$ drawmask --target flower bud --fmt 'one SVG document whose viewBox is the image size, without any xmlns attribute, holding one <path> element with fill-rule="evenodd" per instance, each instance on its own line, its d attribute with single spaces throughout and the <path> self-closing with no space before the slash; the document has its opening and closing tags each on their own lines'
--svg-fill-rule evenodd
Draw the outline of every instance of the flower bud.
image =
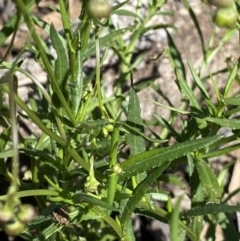
<svg viewBox="0 0 240 241">
<path fill-rule="evenodd" d="M 110 4 L 105 0 L 90 0 L 87 7 L 89 15 L 93 18 L 101 19 L 102 18 L 108 18 L 110 16 L 112 9 Z"/>
<path fill-rule="evenodd" d="M 109 132 L 113 132 L 114 126 L 111 124 L 109 124 L 105 126 L 106 130 Z"/>
<path fill-rule="evenodd" d="M 86 193 L 87 192 L 93 193 L 96 192 L 98 189 L 98 187 L 100 183 L 97 181 L 93 175 L 91 175 L 87 177 L 86 182 L 84 185 Z"/>
<path fill-rule="evenodd" d="M 8 222 L 13 219 L 14 216 L 12 211 L 6 206 L 2 206 L 4 207 L 1 207 L 0 212 L 0 222 L 6 223 L 7 222 Z"/>
<path fill-rule="evenodd" d="M 219 27 L 223 27 L 228 28 L 233 27 L 237 22 L 238 18 L 238 14 L 235 8 L 219 8 L 213 18 L 214 23 Z"/>
<path fill-rule="evenodd" d="M 100 133 L 100 136 L 104 138 L 106 138 L 108 135 L 108 130 L 104 127 L 103 127 Z"/>
<path fill-rule="evenodd" d="M 113 170 L 114 173 L 121 174 L 122 173 L 122 169 L 118 163 L 114 165 L 112 170 Z"/>
<path fill-rule="evenodd" d="M 19 220 L 20 221 L 24 223 L 27 223 L 33 220 L 36 215 L 36 212 L 34 207 L 30 205 L 22 205 L 19 207 L 19 211 L 17 213 L 17 217 Z"/>
<path fill-rule="evenodd" d="M 26 225 L 21 222 L 17 220 L 14 221 L 14 222 L 7 224 L 3 226 L 3 230 L 4 230 L 6 234 L 13 236 L 17 236 L 19 234 L 24 230 L 25 226 Z"/>
</svg>

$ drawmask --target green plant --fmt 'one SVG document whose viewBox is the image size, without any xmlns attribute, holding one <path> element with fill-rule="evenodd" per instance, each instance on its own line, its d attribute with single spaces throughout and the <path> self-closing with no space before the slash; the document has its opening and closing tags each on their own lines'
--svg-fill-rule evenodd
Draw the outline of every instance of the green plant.
<svg viewBox="0 0 240 241">
<path fill-rule="evenodd" d="M 0 216 L 1 226 L 6 233 L 22 236 L 26 240 L 77 240 L 81 237 L 87 240 L 135 240 L 130 216 L 135 213 L 156 219 L 170 224 L 172 240 L 183 240 L 187 237 L 193 241 L 199 240 L 204 220 L 209 223 L 212 231 L 217 222 L 223 226 L 225 236 L 238 241 L 239 236 L 231 219 L 224 213 L 239 211 L 239 206 L 230 206 L 223 202 L 223 187 L 208 160 L 228 153 L 239 148 L 238 138 L 240 125 L 238 118 L 234 117 L 239 111 L 239 97 L 231 92 L 234 81 L 240 79 L 237 72 L 239 63 L 229 63 L 228 69 L 223 70 L 229 74 L 224 87 L 220 92 L 214 74 L 203 77 L 202 73 L 212 60 L 221 47 L 231 36 L 233 29 L 227 30 L 217 47 L 212 46 L 212 42 L 207 46 L 193 10 L 187 0 L 183 1 L 193 21 L 201 39 L 204 62 L 200 71 L 196 71 L 190 61 L 187 66 L 192 74 L 193 85 L 189 86 L 186 81 L 185 67 L 180 54 L 167 28 L 176 29 L 172 24 L 147 26 L 149 22 L 156 14 L 163 14 L 162 8 L 166 1 L 149 0 L 149 8 L 144 19 L 138 11 L 134 13 L 123 9 L 128 0 L 112 8 L 113 14 L 132 16 L 136 23 L 124 29 L 118 28 L 111 23 L 111 19 L 99 19 L 108 15 L 91 14 L 89 18 L 88 1 L 83 1 L 79 24 L 74 32 L 70 26 L 68 6 L 63 0 L 59 1 L 59 11 L 63 20 L 64 36 L 60 35 L 52 25 L 50 26 L 39 19 L 29 10 L 36 3 L 30 0 L 27 6 L 20 0 L 16 0 L 17 14 L 9 20 L 2 30 L 6 35 L 0 38 L 2 44 L 11 32 L 15 33 L 20 23 L 24 21 L 29 29 L 32 42 L 26 42 L 14 64 L 2 60 L 0 67 L 9 71 L 1 78 L 1 99 L 5 93 L 9 96 L 10 104 L 2 104 L 0 111 L 0 122 L 4 129 L 0 136 L 0 172 L 10 184 L 7 194 L 0 196 L 1 203 Z M 146 32 L 161 28 L 166 30 L 169 45 L 162 54 L 168 57 L 175 72 L 178 87 L 182 95 L 181 107 L 167 106 L 171 113 L 169 121 L 154 113 L 154 125 L 162 128 L 161 136 L 151 127 L 151 136 L 146 135 L 143 129 L 147 127 L 147 122 L 141 118 L 141 110 L 137 93 L 132 83 L 128 92 L 123 92 L 123 86 L 131 77 L 142 56 L 134 60 L 133 56 L 138 39 Z M 153 187 L 153 184 L 160 180 L 181 185 L 185 184 L 165 172 L 169 170 L 173 171 L 181 164 L 187 164 L 192 209 L 180 212 L 181 197 L 173 208 L 170 194 Z M 119 58 L 121 64 L 120 77 L 114 82 L 115 92 L 112 97 L 105 97 L 100 74 L 100 68 L 105 58 L 108 48 L 112 48 Z M 26 50 L 31 51 L 48 76 L 48 91 L 32 76 L 21 68 L 21 54 Z M 30 107 L 18 97 L 15 86 L 15 72 L 21 72 L 33 81 L 39 94 L 39 105 L 33 98 L 30 102 Z M 41 137 L 31 136 L 24 139 L 17 127 L 17 120 L 22 118 L 34 122 L 42 132 Z M 19 152 L 30 157 L 32 178 L 30 184 L 19 179 Z M 34 196 L 37 202 L 38 214 L 33 221 L 25 219 L 26 212 L 32 214 L 32 207 L 23 205 L 20 198 Z M 49 35 L 57 55 L 55 60 L 49 49 L 35 30 L 34 25 L 42 27 Z M 96 68 L 88 77 L 83 77 L 83 64 L 92 55 L 96 55 Z M 152 197 L 160 193 L 165 197 L 166 208 L 161 208 L 152 202 Z M 215 102 L 206 89 L 205 82 L 209 77 L 212 81 L 217 101 Z M 227 137 L 218 134 L 221 126 L 229 127 L 233 132 Z M 182 119 L 181 129 L 176 132 L 175 125 L 177 117 L 184 115 L 189 118 Z M 5 167 L 4 158 L 12 157 L 12 168 L 11 172 Z M 131 31 L 128 45 L 124 46 L 123 33 Z M 122 107 L 122 103 L 129 97 L 127 108 Z M 169 140 L 173 138 L 177 144 L 170 145 Z M 202 94 L 198 97 L 194 94 L 197 89 Z M 108 29 L 108 33 L 102 37 L 102 31 Z M 16 111 L 16 105 L 25 112 Z M 129 147 L 129 154 L 122 148 Z M 156 90 L 156 86 L 150 83 L 150 87 Z M 127 121 L 122 120 L 123 111 Z M 215 236 L 210 232 L 209 240 Z M 142 2 L 138 1 L 138 10 Z M 162 104 L 149 100 L 157 105 Z M 228 147 L 220 148 L 227 143 Z M 59 213 L 55 210 L 66 210 Z M 95 38 L 89 38 L 92 33 Z M 100 54 L 101 49 L 106 51 Z"/>
</svg>

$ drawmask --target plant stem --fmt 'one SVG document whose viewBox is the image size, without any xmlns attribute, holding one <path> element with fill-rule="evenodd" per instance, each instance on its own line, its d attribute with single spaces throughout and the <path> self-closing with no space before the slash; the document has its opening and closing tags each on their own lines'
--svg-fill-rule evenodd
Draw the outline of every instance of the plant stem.
<svg viewBox="0 0 240 241">
<path fill-rule="evenodd" d="M 76 128 L 77 124 L 77 123 L 71 109 L 66 101 L 66 100 L 61 91 L 57 81 L 55 78 L 54 73 L 49 61 L 46 53 L 42 44 L 41 45 L 41 40 L 39 36 L 36 32 L 34 26 L 33 20 L 31 16 L 31 14 L 27 9 L 22 0 L 15 0 L 15 2 L 19 10 L 23 15 L 26 23 L 33 39 L 35 43 L 43 62 L 45 68 L 47 72 L 53 88 L 55 92 L 60 100 L 62 105 L 66 111 L 72 123 Z"/>
<path fill-rule="evenodd" d="M 101 86 L 100 75 L 100 55 L 99 38 L 99 26 L 96 26 L 95 32 L 96 46 L 96 80 L 97 92 L 97 96 L 99 104 L 100 112 L 101 110 L 102 117 L 106 117 L 106 114 L 105 109 L 102 102 Z"/>
<path fill-rule="evenodd" d="M 109 167 L 113 172 L 113 168 L 116 164 L 117 165 L 118 146 L 119 134 L 119 130 L 116 128 L 114 128 L 114 130 L 112 134 L 111 148 L 110 159 Z M 117 189 L 117 185 L 119 174 L 120 173 L 114 172 L 109 176 L 109 177 L 107 193 L 107 203 L 112 206 L 115 198 L 115 194 Z M 110 209 L 109 212 L 110 214 Z"/>
<path fill-rule="evenodd" d="M 16 193 L 16 195 L 18 198 L 34 196 L 58 196 L 59 194 L 59 193 L 53 190 L 43 189 L 33 189 L 35 190 L 20 191 Z M 4 195 L 0 196 L 0 201 L 4 201 L 6 199 L 7 195 Z"/>
<path fill-rule="evenodd" d="M 12 194 L 16 192 L 17 192 L 19 183 L 19 160 L 18 141 L 18 132 L 17 128 L 16 109 L 16 105 L 14 101 L 14 95 L 16 95 L 15 90 L 16 92 L 16 86 L 14 82 L 14 79 L 11 73 L 9 71 L 9 87 L 10 91 L 9 92 L 10 112 L 12 127 L 12 134 L 13 152 L 14 154 L 12 158 L 12 174 L 13 176 L 11 182 L 11 188 L 9 191 L 11 190 Z"/>
</svg>

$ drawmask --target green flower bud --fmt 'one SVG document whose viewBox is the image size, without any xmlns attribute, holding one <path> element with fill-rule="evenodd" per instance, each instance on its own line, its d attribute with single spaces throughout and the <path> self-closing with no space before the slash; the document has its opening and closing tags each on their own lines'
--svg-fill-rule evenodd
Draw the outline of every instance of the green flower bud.
<svg viewBox="0 0 240 241">
<path fill-rule="evenodd" d="M 87 177 L 86 182 L 84 185 L 86 193 L 87 192 L 93 193 L 96 192 L 98 189 L 98 187 L 100 183 L 97 181 L 93 175 L 91 175 Z"/>
<path fill-rule="evenodd" d="M 98 138 L 103 139 L 101 138 L 106 138 L 108 135 L 108 130 L 104 127 L 103 127 L 99 130 L 98 137 Z"/>
<path fill-rule="evenodd" d="M 101 131 L 101 137 L 102 135 L 105 139 L 108 135 L 108 131 L 104 126 Z"/>
<path fill-rule="evenodd" d="M 109 132 L 113 132 L 114 126 L 111 124 L 109 124 L 105 126 L 106 130 Z"/>
<path fill-rule="evenodd" d="M 122 172 L 122 170 L 119 164 L 115 164 L 112 169 L 114 173 L 121 174 Z"/>
<path fill-rule="evenodd" d="M 17 213 L 17 217 L 19 220 L 20 221 L 24 223 L 27 223 L 33 220 L 36 215 L 36 212 L 34 207 L 30 205 L 22 205 L 19 207 L 19 211 Z"/>
<path fill-rule="evenodd" d="M 14 216 L 12 211 L 6 206 L 2 206 L 4 207 L 1 207 L 0 212 L 0 222 L 6 223 L 12 220 Z"/>
<path fill-rule="evenodd" d="M 110 4 L 105 0 L 90 0 L 88 4 L 87 8 L 89 15 L 93 18 L 101 19 L 102 18 L 108 18 L 110 16 L 112 9 Z"/>
<path fill-rule="evenodd" d="M 219 27 L 229 28 L 234 26 L 237 22 L 238 20 L 238 16 L 237 12 L 235 8 L 219 8 L 213 18 L 214 23 Z"/>
<path fill-rule="evenodd" d="M 17 220 L 14 221 L 14 222 L 4 225 L 3 230 L 4 228 L 5 233 L 12 236 L 16 236 L 21 233 L 24 229 L 25 228 L 25 224 Z"/>
</svg>

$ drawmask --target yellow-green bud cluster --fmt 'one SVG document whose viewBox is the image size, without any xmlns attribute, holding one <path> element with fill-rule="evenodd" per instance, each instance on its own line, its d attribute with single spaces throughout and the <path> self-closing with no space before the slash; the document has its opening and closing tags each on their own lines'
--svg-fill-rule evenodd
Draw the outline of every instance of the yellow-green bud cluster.
<svg viewBox="0 0 240 241">
<path fill-rule="evenodd" d="M 84 183 L 85 191 L 91 193 L 97 192 L 98 188 L 98 187 L 100 184 L 93 175 L 90 174 L 87 178 L 86 181 L 85 185 Z"/>
</svg>

